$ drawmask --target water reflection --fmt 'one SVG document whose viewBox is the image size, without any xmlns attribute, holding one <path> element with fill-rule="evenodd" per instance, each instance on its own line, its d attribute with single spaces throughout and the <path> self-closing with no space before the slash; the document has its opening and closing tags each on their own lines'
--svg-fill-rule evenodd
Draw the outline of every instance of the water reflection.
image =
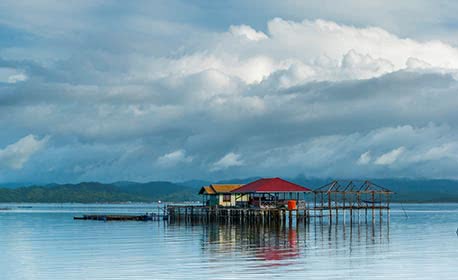
<svg viewBox="0 0 458 280">
<path fill-rule="evenodd" d="M 328 219 L 312 218 L 309 223 L 301 222 L 277 226 L 265 225 L 209 224 L 153 222 L 122 222 L 74 221 L 73 216 L 93 211 L 103 213 L 145 213 L 150 206 L 146 205 L 128 206 L 75 205 L 35 206 L 31 209 L 19 209 L 0 213 L 0 279 L 35 279 L 40 280 L 63 279 L 252 279 L 262 277 L 268 279 L 392 279 L 408 279 L 427 280 L 432 278 L 455 279 L 457 274 L 458 243 L 455 231 L 458 225 L 458 204 L 425 205 L 407 205 L 408 220 L 402 208 L 393 209 L 390 223 L 386 220 L 365 223 L 364 215 L 359 219 L 355 216 L 351 225 L 348 215 L 346 220 L 341 216 L 337 225 L 334 219 L 331 224 Z"/>
<path fill-rule="evenodd" d="M 168 227 L 176 227 L 191 226 L 201 228 L 202 233 L 201 242 L 202 253 L 211 257 L 231 256 L 239 254 L 249 261 L 256 262 L 256 266 L 269 267 L 285 266 L 304 261 L 308 254 L 316 254 L 320 252 L 328 251 L 328 254 L 351 254 L 356 249 L 357 253 L 367 249 L 372 251 L 386 247 L 390 241 L 389 223 L 379 222 L 375 223 L 331 224 L 319 219 L 306 223 L 294 223 L 290 225 L 270 225 L 266 224 L 260 225 L 220 224 L 173 224 Z"/>
<path fill-rule="evenodd" d="M 224 225 L 212 224 L 214 225 L 203 226 L 202 248 L 204 253 L 215 254 L 219 254 L 229 253 L 236 250 L 250 256 L 249 260 L 261 261 L 259 260 L 269 261 L 269 266 L 283 265 L 287 264 L 280 261 L 300 257 L 299 241 L 297 228 L 290 227 L 288 228 L 277 226 L 251 226 L 229 225 Z"/>
</svg>

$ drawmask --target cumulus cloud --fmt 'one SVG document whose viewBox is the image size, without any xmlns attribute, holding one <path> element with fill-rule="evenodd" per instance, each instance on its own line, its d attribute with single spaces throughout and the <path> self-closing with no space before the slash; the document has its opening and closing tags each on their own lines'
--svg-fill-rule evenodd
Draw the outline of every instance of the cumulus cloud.
<svg viewBox="0 0 458 280">
<path fill-rule="evenodd" d="M 414 162 L 431 161 L 437 161 L 445 159 L 451 159 L 458 160 L 458 156 L 456 152 L 458 151 L 458 142 L 453 142 L 455 143 L 449 143 L 441 144 L 438 146 L 434 146 L 426 150 L 422 153 L 412 156 L 412 161 Z"/>
<path fill-rule="evenodd" d="M 365 165 L 369 163 L 370 163 L 371 159 L 371 155 L 369 151 L 367 151 L 360 155 L 360 157 L 358 159 L 357 163 L 361 165 Z"/>
<path fill-rule="evenodd" d="M 194 74 L 209 70 L 216 70 L 225 75 L 237 78 L 248 84 L 255 84 L 276 76 L 275 83 L 284 88 L 311 81 L 335 81 L 357 79 L 368 79 L 404 69 L 442 69 L 453 73 L 458 67 L 458 49 L 439 41 L 429 41 L 421 42 L 406 38 L 401 38 L 380 28 L 374 27 L 359 28 L 324 20 L 305 20 L 301 22 L 288 21 L 280 18 L 276 18 L 268 22 L 268 36 L 245 25 L 229 27 L 230 33 L 237 36 L 216 35 L 214 40 L 198 42 L 196 52 L 179 57 L 154 61 L 153 65 L 159 66 L 150 68 L 150 75 L 159 77 Z M 238 40 L 240 36 L 259 42 L 255 44 Z"/>
<path fill-rule="evenodd" d="M 232 25 L 231 27 L 230 25 L 229 31 L 230 33 L 236 36 L 240 36 L 244 37 L 249 40 L 256 41 L 262 40 L 268 38 L 263 32 L 254 30 L 253 28 L 247 25 L 242 25 L 236 26 Z"/>
<path fill-rule="evenodd" d="M 405 149 L 404 147 L 401 147 L 394 149 L 391 151 L 381 155 L 374 161 L 375 164 L 380 165 L 390 165 L 394 163 L 398 158 L 398 157 L 402 155 Z"/>
<path fill-rule="evenodd" d="M 67 32 L 64 38 L 78 42 L 77 47 L 66 45 L 49 63 L 39 46 L 29 51 L 39 57 L 25 59 L 8 49 L 8 57 L 0 58 L 0 67 L 15 70 L 0 77 L 0 142 L 4 148 L 1 153 L 11 171 L 0 175 L 3 181 L 38 179 L 42 181 L 115 180 L 135 180 L 211 178 L 251 176 L 295 176 L 301 173 L 312 176 L 361 177 L 415 176 L 456 177 L 458 146 L 457 124 L 458 50 L 453 46 L 432 38 L 422 41 L 400 36 L 378 27 L 349 25 L 326 20 L 291 21 L 279 18 L 268 21 L 266 30 L 246 25 L 229 25 L 222 30 L 208 30 L 184 24 L 136 17 L 119 17 L 121 27 L 116 34 L 104 30 L 105 20 L 88 18 L 88 27 L 73 24 L 45 35 L 27 26 L 13 25 L 48 40 L 60 40 L 61 29 L 79 32 Z M 53 145 L 36 157 L 26 156 L 9 148 L 8 144 L 28 134 L 53 136 Z M 84 15 L 84 11 L 78 10 L 78 18 Z M 51 24 L 45 21 L 42 25 L 48 28 Z M 31 136 L 37 142 L 45 141 Z"/>
<path fill-rule="evenodd" d="M 188 163 L 192 161 L 192 157 L 188 156 L 187 156 L 185 151 L 181 149 L 182 150 L 177 150 L 173 152 L 165 154 L 161 156 L 157 159 L 158 164 L 162 166 L 168 167 L 177 165 L 179 163 Z"/>
<path fill-rule="evenodd" d="M 21 82 L 27 80 L 27 76 L 23 73 L 15 69 L 10 68 L 0 67 L 0 83 L 9 83 L 13 84 L 19 82 Z"/>
<path fill-rule="evenodd" d="M 455 69 L 458 64 L 457 60 L 458 52 L 455 48 L 439 41 L 418 42 L 414 40 L 405 38 L 401 38 L 382 29 L 376 27 L 358 28 L 351 26 L 338 24 L 334 22 L 323 20 L 295 22 L 285 20 L 278 18 L 268 22 L 269 34 L 273 41 L 284 49 L 294 51 L 302 47 L 308 48 L 303 53 L 296 56 L 304 58 L 317 58 L 324 55 L 330 58 L 339 60 L 350 51 L 364 55 L 369 55 L 369 57 L 359 58 L 352 58 L 352 60 L 361 63 L 381 59 L 387 63 L 393 65 L 393 70 L 405 68 L 405 64 L 409 57 L 414 57 L 424 61 L 436 67 L 451 68 Z M 313 40 L 313 44 L 306 44 Z M 448 60 L 446 57 L 453 58 Z"/>
<path fill-rule="evenodd" d="M 8 77 L 8 83 L 14 83 L 24 81 L 28 78 L 27 77 L 26 75 L 22 73 L 17 73 L 19 74 L 15 74 Z"/>
<path fill-rule="evenodd" d="M 231 152 L 224 156 L 216 162 L 213 165 L 212 171 L 216 171 L 229 168 L 230 167 L 239 166 L 243 165 L 243 160 L 241 160 L 241 156 L 238 154 Z"/>
<path fill-rule="evenodd" d="M 20 139 L 16 142 L 12 144 L 8 145 L 4 148 L 0 150 L 0 159 L 1 165 L 7 167 L 11 169 L 21 169 L 27 162 L 32 155 L 43 149 L 49 137 L 45 137 L 40 139 L 33 135 L 29 135 Z"/>
</svg>

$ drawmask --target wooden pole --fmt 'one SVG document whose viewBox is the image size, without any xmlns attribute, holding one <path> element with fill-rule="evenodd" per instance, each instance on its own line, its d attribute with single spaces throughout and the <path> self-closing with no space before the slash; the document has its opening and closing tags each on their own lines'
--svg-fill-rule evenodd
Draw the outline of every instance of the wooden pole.
<svg viewBox="0 0 458 280">
<path fill-rule="evenodd" d="M 338 198 L 338 193 L 335 193 L 334 196 L 335 211 L 336 217 L 336 224 L 338 224 L 338 210 L 339 206 L 337 196 Z"/>
<path fill-rule="evenodd" d="M 371 194 L 372 200 L 372 222 L 375 222 L 375 193 L 373 190 Z"/>
<path fill-rule="evenodd" d="M 387 197 L 387 220 L 389 223 L 390 213 L 390 195 L 388 192 Z"/>
<path fill-rule="evenodd" d="M 346 216 L 345 212 L 346 202 L 345 204 L 346 200 L 346 196 L 345 192 L 343 192 L 342 197 L 342 204 L 343 212 L 342 210 L 343 214 L 343 222 L 345 225 L 345 214 Z"/>
<path fill-rule="evenodd" d="M 350 205 L 349 203 L 350 207 L 350 224 L 353 224 L 353 208 L 354 200 L 354 196 L 352 193 L 351 198 L 350 202 L 349 200 Z"/>
<path fill-rule="evenodd" d="M 325 193 L 321 192 L 321 199 L 320 212 L 320 216 L 322 219 L 323 215 L 324 201 L 324 194 Z"/>
</svg>

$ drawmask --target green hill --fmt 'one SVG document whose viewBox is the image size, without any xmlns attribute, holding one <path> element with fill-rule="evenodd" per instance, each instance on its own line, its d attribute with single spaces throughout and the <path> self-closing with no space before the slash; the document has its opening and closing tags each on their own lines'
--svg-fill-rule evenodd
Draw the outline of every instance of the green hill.
<svg viewBox="0 0 458 280">
<path fill-rule="evenodd" d="M 422 203 L 435 202 L 458 202 L 458 180 L 442 179 L 419 179 L 397 178 L 395 179 L 367 179 L 373 182 L 389 189 L 395 193 L 392 197 L 392 202 L 418 202 Z M 332 179 L 324 179 L 297 177 L 297 178 L 290 180 L 294 182 L 310 188 L 315 189 L 332 181 Z"/>
<path fill-rule="evenodd" d="M 121 191 L 132 195 L 141 196 L 151 201 L 156 201 L 160 200 L 165 201 L 182 201 L 199 200 L 199 197 L 197 193 L 199 189 L 198 187 L 189 187 L 165 181 L 155 181 L 153 182 L 142 183 L 130 182 L 119 182 L 112 184 L 118 187 Z"/>
<path fill-rule="evenodd" d="M 94 182 L 84 182 L 77 184 L 71 184 L 21 187 L 13 189 L 11 188 L 0 188 L 0 202 L 56 203 L 64 203 L 68 202 L 79 203 L 91 203 L 138 202 L 154 202 L 159 200 L 168 201 L 174 201 L 193 200 L 198 199 L 196 193 L 196 189 L 176 185 L 168 182 L 132 183 L 129 185 L 105 184 Z"/>
<path fill-rule="evenodd" d="M 0 202 L 59 203 L 71 202 L 84 203 L 142 202 L 169 201 L 197 201 L 201 199 L 197 193 L 202 184 L 209 184 L 205 181 L 194 180 L 181 183 L 176 183 L 161 181 L 143 183 L 133 182 L 117 182 L 109 184 L 94 182 L 86 182 L 75 184 L 50 184 L 39 186 L 17 187 L 0 187 Z M 396 193 L 391 199 L 395 202 L 458 202 L 458 181 L 454 180 L 419 179 L 371 179 L 371 181 L 390 189 Z M 332 179 L 318 179 L 298 177 L 290 180 L 312 189 L 328 184 Z M 225 180 L 217 183 L 244 183 L 257 179 L 255 178 Z"/>
</svg>

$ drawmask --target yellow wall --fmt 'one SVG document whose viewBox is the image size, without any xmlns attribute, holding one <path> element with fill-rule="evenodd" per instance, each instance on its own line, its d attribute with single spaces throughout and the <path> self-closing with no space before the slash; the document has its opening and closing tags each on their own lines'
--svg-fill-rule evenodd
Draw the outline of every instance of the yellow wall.
<svg viewBox="0 0 458 280">
<path fill-rule="evenodd" d="M 245 202 L 249 200 L 249 196 L 248 195 L 232 194 L 231 195 L 231 201 L 225 202 L 223 200 L 224 195 L 220 194 L 219 197 L 219 201 L 218 205 L 221 206 L 227 207 L 230 206 L 236 206 L 236 202 Z"/>
<path fill-rule="evenodd" d="M 242 195 L 242 196 L 238 194 L 231 194 L 231 201 L 223 201 L 224 195 L 222 194 L 220 194 L 218 199 L 219 199 L 218 205 L 221 206 L 235 206 L 236 204 L 236 200 L 237 202 L 242 201 L 248 201 L 248 195 Z M 237 201 L 236 199 L 237 197 Z"/>
<path fill-rule="evenodd" d="M 231 199 L 231 201 L 224 202 L 223 200 L 224 196 L 223 194 L 219 194 L 215 195 L 210 195 L 208 199 L 210 200 L 210 206 L 214 206 L 216 205 L 226 207 L 232 206 L 236 206 L 237 202 L 245 202 L 249 201 L 249 195 L 231 194 L 230 193 Z"/>
<path fill-rule="evenodd" d="M 223 201 L 224 195 L 222 194 L 220 195 L 219 196 L 219 206 L 235 206 L 235 195 L 233 194 L 229 195 L 231 196 L 231 201 L 225 202 Z"/>
<path fill-rule="evenodd" d="M 236 201 L 239 202 L 245 202 L 249 201 L 249 195 L 245 194 L 246 195 L 242 195 L 238 194 L 237 196 L 236 194 Z"/>
</svg>

